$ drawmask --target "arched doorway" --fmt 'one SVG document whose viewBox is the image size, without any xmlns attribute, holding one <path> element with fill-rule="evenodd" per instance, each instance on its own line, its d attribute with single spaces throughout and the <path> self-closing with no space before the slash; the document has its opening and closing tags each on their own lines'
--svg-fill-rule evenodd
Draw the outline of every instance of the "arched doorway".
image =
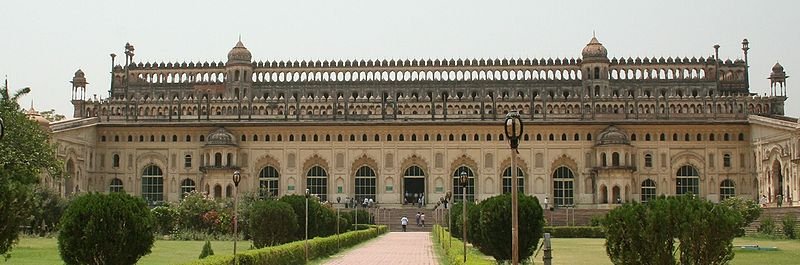
<svg viewBox="0 0 800 265">
<path fill-rule="evenodd" d="M 772 167 L 773 186 L 772 189 L 774 193 L 770 199 L 771 201 L 776 196 L 780 195 L 784 195 L 782 187 L 784 186 L 784 183 L 782 171 L 782 167 L 779 161 L 778 160 L 774 160 Z"/>
<path fill-rule="evenodd" d="M 418 166 L 414 165 L 407 168 L 404 173 L 403 180 L 403 204 L 412 203 L 418 203 L 420 198 L 422 198 L 424 204 L 426 200 L 425 191 L 425 172 Z"/>
<path fill-rule="evenodd" d="M 614 203 L 618 204 L 622 202 L 621 194 L 619 186 L 614 186 L 612 189 L 612 199 Z"/>
<path fill-rule="evenodd" d="M 601 185 L 600 189 L 601 203 L 608 203 L 608 191 L 606 186 L 605 185 Z"/>
<path fill-rule="evenodd" d="M 64 189 L 65 194 L 63 195 L 67 196 L 71 195 L 73 192 L 74 184 L 74 180 L 77 176 L 74 163 L 72 159 L 71 159 L 67 161 L 66 166 L 66 172 L 67 176 L 65 179 L 65 185 L 64 183 L 65 191 Z"/>
</svg>

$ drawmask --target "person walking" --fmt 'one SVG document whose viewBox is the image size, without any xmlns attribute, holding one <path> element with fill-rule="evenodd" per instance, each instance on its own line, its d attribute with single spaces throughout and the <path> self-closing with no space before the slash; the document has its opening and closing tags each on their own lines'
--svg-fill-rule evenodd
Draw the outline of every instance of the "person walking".
<svg viewBox="0 0 800 265">
<path fill-rule="evenodd" d="M 417 212 L 416 217 L 416 224 L 419 228 L 420 224 L 420 219 L 421 213 L 419 212 Z"/>
<path fill-rule="evenodd" d="M 425 216 L 424 211 L 422 214 L 421 212 L 420 218 L 421 226 L 424 227 L 425 227 Z"/>
<path fill-rule="evenodd" d="M 406 228 L 408 223 L 408 218 L 406 216 L 402 216 L 401 221 L 402 231 L 405 232 L 406 232 Z"/>
<path fill-rule="evenodd" d="M 777 207 L 782 207 L 783 197 L 783 195 L 782 194 L 778 194 L 776 197 L 777 203 Z"/>
</svg>

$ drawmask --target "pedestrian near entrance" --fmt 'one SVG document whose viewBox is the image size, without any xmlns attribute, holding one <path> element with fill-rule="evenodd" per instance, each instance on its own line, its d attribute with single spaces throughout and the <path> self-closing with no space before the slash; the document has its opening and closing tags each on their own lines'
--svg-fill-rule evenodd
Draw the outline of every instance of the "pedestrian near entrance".
<svg viewBox="0 0 800 265">
<path fill-rule="evenodd" d="M 782 194 L 778 194 L 776 200 L 777 198 L 777 207 L 782 207 L 783 197 L 783 195 Z"/>
<path fill-rule="evenodd" d="M 760 202 L 762 208 L 765 208 L 766 207 L 768 202 L 767 197 L 766 195 L 762 194 L 762 195 L 759 202 Z"/>
<path fill-rule="evenodd" d="M 408 223 L 408 218 L 406 216 L 402 216 L 401 221 L 402 231 L 405 232 L 406 232 L 406 228 Z"/>
<path fill-rule="evenodd" d="M 421 226 L 424 227 L 425 227 L 425 216 L 424 211 L 422 214 L 421 212 L 420 218 Z"/>
<path fill-rule="evenodd" d="M 416 217 L 416 225 L 419 226 L 420 226 L 420 221 L 421 213 L 419 212 L 418 211 L 415 217 Z"/>
</svg>

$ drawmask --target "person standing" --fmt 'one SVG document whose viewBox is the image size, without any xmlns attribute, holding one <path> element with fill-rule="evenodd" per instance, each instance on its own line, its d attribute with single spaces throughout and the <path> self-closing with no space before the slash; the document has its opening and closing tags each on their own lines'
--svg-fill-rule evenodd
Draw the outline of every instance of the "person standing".
<svg viewBox="0 0 800 265">
<path fill-rule="evenodd" d="M 406 228 L 408 223 L 408 220 L 406 216 L 402 216 L 401 221 L 402 231 L 405 232 L 406 232 Z"/>
<path fill-rule="evenodd" d="M 762 195 L 759 202 L 760 203 L 762 208 L 765 208 L 766 207 L 768 202 L 767 197 L 766 195 L 762 194 Z"/>
<path fill-rule="evenodd" d="M 776 197 L 777 203 L 777 207 L 782 207 L 783 197 L 783 195 L 782 194 L 778 194 Z"/>
<path fill-rule="evenodd" d="M 421 212 L 420 218 L 421 226 L 424 227 L 425 227 L 425 216 L 424 211 L 422 214 Z"/>
</svg>

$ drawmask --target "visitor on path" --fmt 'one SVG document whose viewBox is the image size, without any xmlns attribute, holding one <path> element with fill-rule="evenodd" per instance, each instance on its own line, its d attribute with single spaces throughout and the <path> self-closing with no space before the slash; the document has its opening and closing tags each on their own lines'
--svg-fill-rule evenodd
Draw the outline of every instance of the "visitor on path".
<svg viewBox="0 0 800 265">
<path fill-rule="evenodd" d="M 420 218 L 421 226 L 424 227 L 425 227 L 425 216 L 424 211 L 422 214 L 421 212 Z"/>
<path fill-rule="evenodd" d="M 402 231 L 405 232 L 406 232 L 406 228 L 408 223 L 408 220 L 406 216 L 402 216 L 401 221 Z"/>
<path fill-rule="evenodd" d="M 420 224 L 420 219 L 421 213 L 419 212 L 417 212 L 416 217 L 416 224 L 419 228 Z"/>
<path fill-rule="evenodd" d="M 766 208 L 768 202 L 767 200 L 767 196 L 763 194 L 762 195 L 759 202 L 760 203 L 762 208 Z"/>
<path fill-rule="evenodd" d="M 777 197 L 777 207 L 782 207 L 783 197 L 783 195 L 782 194 L 778 194 Z"/>
</svg>

